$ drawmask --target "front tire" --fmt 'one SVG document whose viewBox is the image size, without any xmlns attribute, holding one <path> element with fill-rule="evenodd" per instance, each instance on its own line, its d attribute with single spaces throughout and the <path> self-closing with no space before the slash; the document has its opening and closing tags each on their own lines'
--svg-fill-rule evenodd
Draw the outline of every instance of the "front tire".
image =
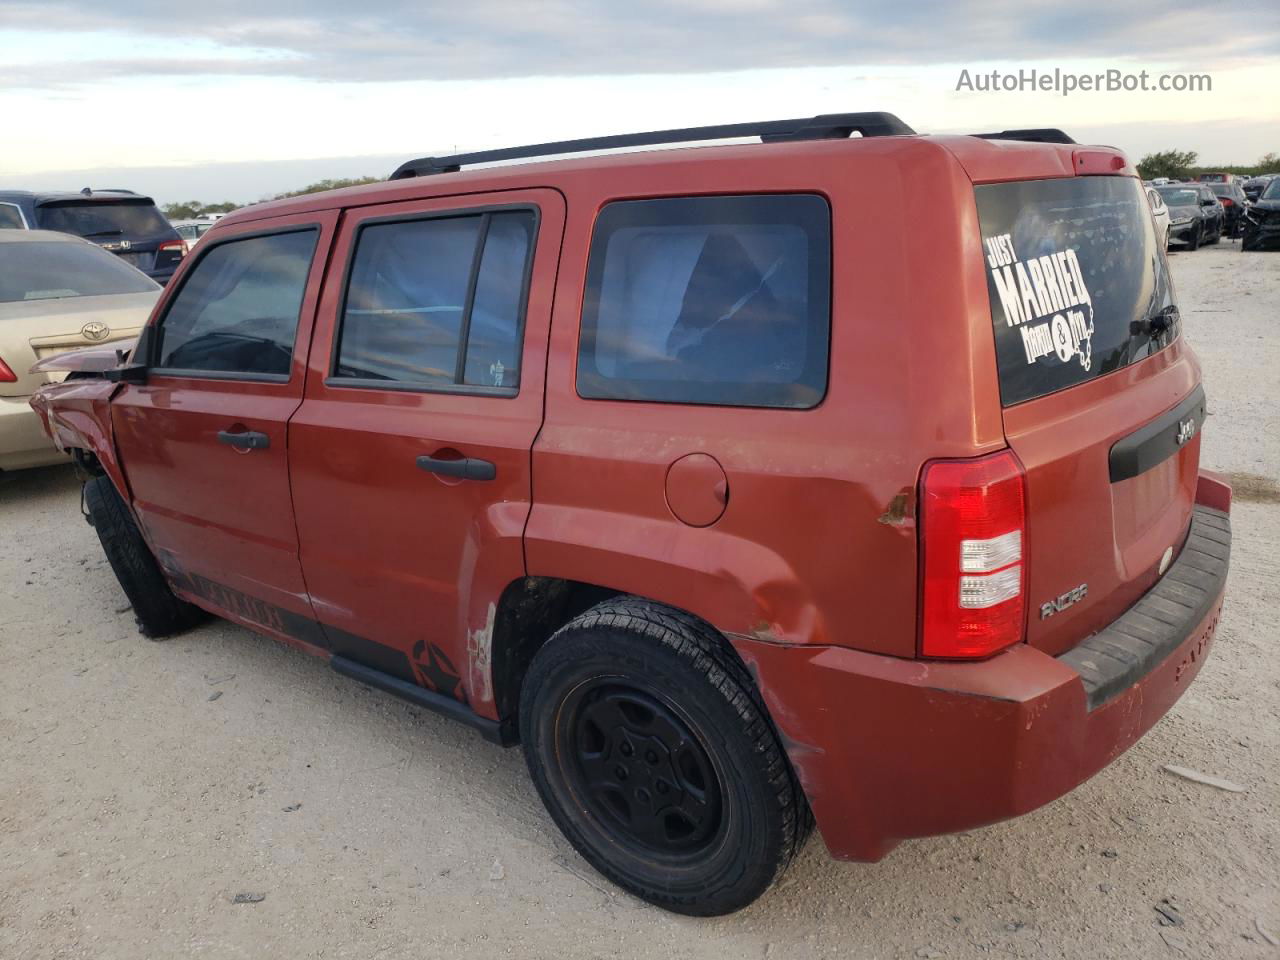
<svg viewBox="0 0 1280 960">
<path fill-rule="evenodd" d="M 161 639 L 185 630 L 202 620 L 205 615 L 200 609 L 178 598 L 172 591 L 120 495 L 108 476 L 97 476 L 89 479 L 84 485 L 84 497 L 90 520 L 96 531 L 110 565 L 132 606 L 140 632 L 151 639 Z"/>
<path fill-rule="evenodd" d="M 521 690 L 520 725 L 529 772 L 550 814 L 570 842 L 597 871 L 644 900 L 681 914 L 705 916 L 726 914 L 748 905 L 778 879 L 805 841 L 812 824 L 807 804 L 752 680 L 715 629 L 687 614 L 639 598 L 625 597 L 603 602 L 562 627 L 536 655 Z"/>
<path fill-rule="evenodd" d="M 1197 250 L 1202 242 L 1204 229 L 1202 224 L 1197 225 L 1195 233 L 1191 235 L 1187 241 L 1186 249 L 1190 252 Z"/>
</svg>

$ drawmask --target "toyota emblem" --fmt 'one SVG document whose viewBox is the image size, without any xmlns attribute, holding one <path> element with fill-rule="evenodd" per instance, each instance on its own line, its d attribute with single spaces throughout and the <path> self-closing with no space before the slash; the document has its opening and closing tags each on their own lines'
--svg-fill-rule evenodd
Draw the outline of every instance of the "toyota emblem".
<svg viewBox="0 0 1280 960">
<path fill-rule="evenodd" d="M 91 341 L 101 341 L 106 339 L 110 333 L 110 329 L 105 323 L 98 321 L 91 321 L 83 326 L 81 332 L 84 338 Z"/>
</svg>

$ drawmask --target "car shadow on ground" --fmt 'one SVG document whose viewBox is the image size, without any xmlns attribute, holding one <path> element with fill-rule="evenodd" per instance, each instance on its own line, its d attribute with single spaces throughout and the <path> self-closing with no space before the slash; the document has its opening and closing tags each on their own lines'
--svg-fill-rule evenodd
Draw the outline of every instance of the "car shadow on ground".
<svg viewBox="0 0 1280 960">
<path fill-rule="evenodd" d="M 61 504 L 68 490 L 80 485 L 74 467 L 69 464 L 15 471 L 0 471 L 0 509 L 10 503 L 21 502 L 27 507 L 44 499 Z"/>
</svg>

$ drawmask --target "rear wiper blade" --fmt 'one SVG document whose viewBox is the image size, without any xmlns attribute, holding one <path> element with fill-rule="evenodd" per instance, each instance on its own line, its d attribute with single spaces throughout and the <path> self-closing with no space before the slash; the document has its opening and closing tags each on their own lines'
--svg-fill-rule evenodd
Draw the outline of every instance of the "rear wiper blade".
<svg viewBox="0 0 1280 960">
<path fill-rule="evenodd" d="M 114 230 L 106 230 L 87 233 L 82 235 L 83 238 L 87 238 L 109 236 L 117 236 L 122 234 L 123 230 L 116 229 Z"/>
</svg>

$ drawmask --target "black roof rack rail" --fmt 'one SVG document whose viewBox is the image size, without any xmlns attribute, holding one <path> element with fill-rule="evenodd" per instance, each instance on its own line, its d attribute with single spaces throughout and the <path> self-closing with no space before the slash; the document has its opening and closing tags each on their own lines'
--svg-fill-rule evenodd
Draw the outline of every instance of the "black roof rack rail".
<svg viewBox="0 0 1280 960">
<path fill-rule="evenodd" d="M 1062 130 L 1055 128 L 1028 128 L 1024 129 L 1015 129 L 998 132 L 971 134 L 971 136 L 984 139 L 995 139 L 1047 143 L 1072 144 L 1078 143 Z"/>
<path fill-rule="evenodd" d="M 887 111 L 821 115 L 809 118 L 754 122 L 643 132 L 545 143 L 446 156 L 421 158 L 405 162 L 392 173 L 390 180 L 458 171 L 461 167 L 482 163 L 568 154 L 610 149 L 749 137 L 759 137 L 762 142 L 847 138 L 857 133 L 864 137 L 914 135 L 915 131 Z"/>
</svg>

